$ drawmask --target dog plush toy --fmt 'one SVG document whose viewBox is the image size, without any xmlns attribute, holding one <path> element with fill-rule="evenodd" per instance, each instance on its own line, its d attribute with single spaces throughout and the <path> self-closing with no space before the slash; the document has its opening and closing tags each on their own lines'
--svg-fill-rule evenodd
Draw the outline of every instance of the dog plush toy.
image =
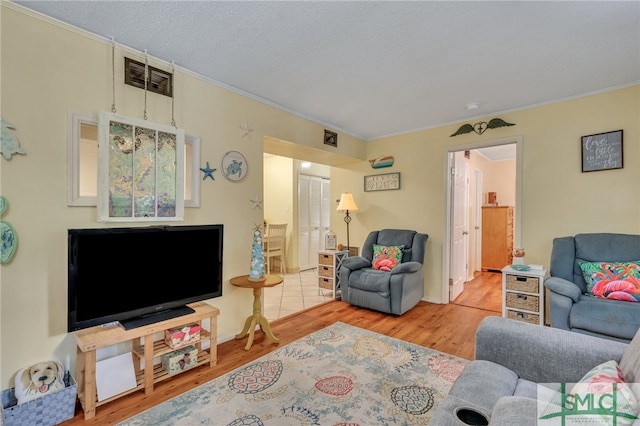
<svg viewBox="0 0 640 426">
<path fill-rule="evenodd" d="M 18 371 L 15 380 L 15 395 L 19 405 L 21 404 L 46 395 L 63 389 L 65 388 L 64 379 L 64 367 L 60 362 L 54 361 L 47 361 L 34 364 Z"/>
</svg>

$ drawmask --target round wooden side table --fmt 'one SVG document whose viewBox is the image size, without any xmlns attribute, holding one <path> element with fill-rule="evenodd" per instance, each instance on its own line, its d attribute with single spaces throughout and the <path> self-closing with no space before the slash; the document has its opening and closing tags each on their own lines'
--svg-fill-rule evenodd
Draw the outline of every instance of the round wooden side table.
<svg viewBox="0 0 640 426">
<path fill-rule="evenodd" d="M 232 285 L 245 288 L 252 288 L 254 297 L 253 306 L 253 314 L 246 319 L 244 326 L 241 332 L 234 337 L 237 339 L 245 338 L 248 334 L 248 340 L 244 350 L 249 350 L 252 345 L 254 338 L 256 325 L 258 324 L 267 337 L 275 343 L 279 343 L 279 339 L 274 336 L 271 330 L 267 319 L 263 316 L 261 306 L 261 299 L 263 288 L 276 286 L 283 282 L 283 277 L 278 275 L 266 275 L 264 279 L 255 281 L 249 279 L 249 275 L 235 277 L 230 280 Z"/>
</svg>

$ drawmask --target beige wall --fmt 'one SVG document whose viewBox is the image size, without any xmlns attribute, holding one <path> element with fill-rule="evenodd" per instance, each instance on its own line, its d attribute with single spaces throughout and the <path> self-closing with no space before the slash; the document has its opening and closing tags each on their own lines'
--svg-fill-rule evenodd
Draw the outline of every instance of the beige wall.
<svg viewBox="0 0 640 426">
<path fill-rule="evenodd" d="M 441 303 L 445 276 L 443 272 L 446 212 L 446 151 L 455 147 L 463 147 L 516 136 L 522 136 L 522 166 L 521 245 L 526 249 L 527 262 L 548 265 L 553 237 L 589 232 L 615 232 L 636 234 L 640 232 L 640 143 L 640 85 L 625 88 L 525 110 L 500 114 L 500 118 L 517 125 L 486 131 L 482 136 L 472 133 L 450 138 L 461 123 L 368 142 L 367 156 L 372 159 L 382 155 L 392 155 L 396 158 L 393 167 L 384 171 L 401 172 L 402 189 L 398 191 L 364 192 L 359 184 L 350 186 L 360 208 L 351 221 L 351 240 L 363 242 L 369 229 L 400 227 L 414 228 L 430 235 L 427 245 L 425 280 L 425 299 Z M 581 172 L 581 136 L 610 131 L 624 129 L 624 168 L 586 173 Z M 353 182 L 362 174 L 375 174 L 366 161 L 356 167 L 334 170 L 331 182 Z"/>
<path fill-rule="evenodd" d="M 506 160 L 484 163 L 487 167 L 483 167 L 483 202 L 488 203 L 488 192 L 496 192 L 497 197 L 497 201 L 500 205 L 507 206 L 515 206 L 516 202 L 516 160 Z"/>
<path fill-rule="evenodd" d="M 69 228 L 107 227 L 111 224 L 96 222 L 96 207 L 67 207 L 67 116 L 70 109 L 96 113 L 110 110 L 112 102 L 111 46 L 102 40 L 34 17 L 13 3 L 2 2 L 1 25 L 1 116 L 15 125 L 20 142 L 28 155 L 14 157 L 9 161 L 0 158 L 0 190 L 9 202 L 9 209 L 2 217 L 16 228 L 19 240 L 18 249 L 11 263 L 1 266 L 0 317 L 0 385 L 6 389 L 16 371 L 29 363 L 54 358 L 75 370 L 75 346 L 72 335 L 66 333 L 67 276 L 66 233 Z M 220 341 L 233 338 L 252 311 L 252 292 L 229 285 L 229 278 L 248 273 L 253 228 L 263 220 L 263 210 L 253 208 L 252 199 L 263 196 L 263 140 L 266 135 L 283 140 L 295 140 L 298 145 L 317 152 L 364 159 L 365 143 L 347 135 L 338 134 L 342 143 L 337 149 L 323 144 L 324 127 L 203 81 L 190 73 L 178 69 L 175 74 L 175 121 L 187 133 L 201 137 L 201 165 L 208 161 L 215 167 L 226 152 L 236 150 L 244 153 L 249 167 L 247 177 L 240 183 L 228 182 L 217 170 L 214 180 L 201 181 L 200 208 L 186 208 L 184 224 L 220 223 L 225 224 L 223 286 L 223 296 L 210 302 L 220 308 L 218 331 Z M 116 48 L 116 106 L 118 114 L 142 119 L 144 110 L 144 91 L 122 84 L 123 55 L 144 61 L 143 56 Z M 169 98 L 149 92 L 147 110 L 149 122 L 171 123 L 171 103 Z M 253 130 L 250 138 L 243 136 L 239 127 L 247 122 Z M 167 68 L 151 58 L 150 65 Z M 180 265 L 175 265 L 175 270 L 179 277 Z"/>
<path fill-rule="evenodd" d="M 340 133 L 338 149 L 322 145 L 324 127 L 205 82 L 187 72 L 178 69 L 175 80 L 175 120 L 187 133 L 201 137 L 201 163 L 218 164 L 223 153 L 236 149 L 246 156 L 250 171 L 242 183 L 230 183 L 217 171 L 214 179 L 201 182 L 201 208 L 185 208 L 185 223 L 221 223 L 225 224 L 224 295 L 212 301 L 221 311 L 217 329 L 221 340 L 232 338 L 251 311 L 252 294 L 229 284 L 230 277 L 248 273 L 253 226 L 263 220 L 263 210 L 252 208 L 251 199 L 263 196 L 263 140 L 273 138 L 290 142 L 282 152 L 304 152 L 301 158 L 321 163 L 325 154 L 341 159 L 341 166 L 331 168 L 331 199 L 338 199 L 341 192 L 352 192 L 359 207 L 351 223 L 351 242 L 364 241 L 369 230 L 390 227 L 413 228 L 429 234 L 425 278 L 426 299 L 440 303 L 442 294 L 446 204 L 446 149 L 519 135 L 523 138 L 522 239 L 529 262 L 547 265 L 553 237 L 591 231 L 640 233 L 640 85 L 550 105 L 499 115 L 516 126 L 489 130 L 480 136 L 475 133 L 449 138 L 461 123 L 365 143 Z M 66 334 L 66 229 L 110 225 L 96 222 L 95 207 L 67 207 L 67 114 L 70 109 L 92 112 L 111 109 L 111 48 L 107 43 L 23 14 L 18 6 L 3 1 L 1 21 L 1 116 L 15 125 L 26 156 L 15 156 L 10 162 L 0 158 L 0 190 L 9 202 L 9 209 L 2 217 L 16 228 L 20 245 L 12 262 L 0 268 L 0 363 L 2 388 L 8 387 L 14 372 L 28 363 L 54 358 L 75 369 L 75 346 L 71 335 Z M 625 168 L 589 173 L 580 173 L 580 136 L 623 128 Z M 143 91 L 122 84 L 121 73 L 116 80 L 116 104 L 119 114 L 140 118 L 144 109 Z M 363 175 L 400 171 L 401 190 L 364 193 Z M 172 120 L 170 99 L 150 93 L 147 110 L 151 122 L 168 123 Z M 366 160 L 390 154 L 396 159 L 393 168 L 374 171 Z M 123 69 L 123 50 L 116 49 L 116 70 Z M 254 131 L 242 139 L 239 126 L 247 122 Z M 332 226 L 342 243 L 346 240 L 345 226 Z M 342 223 L 343 216 L 332 209 L 332 223 Z"/>
<path fill-rule="evenodd" d="M 264 159 L 264 219 L 267 223 L 276 224 L 280 224 L 284 223 L 288 224 L 287 229 L 286 264 L 288 269 L 292 267 L 294 263 L 294 240 L 291 235 L 294 230 L 294 210 L 293 206 L 295 189 L 294 186 L 297 180 L 294 165 L 294 160 L 285 157 L 277 156 L 266 156 Z"/>
</svg>

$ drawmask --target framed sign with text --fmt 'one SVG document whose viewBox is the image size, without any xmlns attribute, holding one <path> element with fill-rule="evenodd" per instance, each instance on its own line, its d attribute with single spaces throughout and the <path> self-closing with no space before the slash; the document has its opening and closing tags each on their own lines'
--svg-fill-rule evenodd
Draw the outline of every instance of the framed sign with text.
<svg viewBox="0 0 640 426">
<path fill-rule="evenodd" d="M 581 139 L 582 165 L 582 172 L 586 172 L 613 169 L 623 168 L 623 130 L 614 131 L 584 136 Z"/>
<path fill-rule="evenodd" d="M 392 173 L 364 176 L 364 191 L 367 192 L 377 191 L 396 190 L 400 189 L 400 172 Z"/>
</svg>

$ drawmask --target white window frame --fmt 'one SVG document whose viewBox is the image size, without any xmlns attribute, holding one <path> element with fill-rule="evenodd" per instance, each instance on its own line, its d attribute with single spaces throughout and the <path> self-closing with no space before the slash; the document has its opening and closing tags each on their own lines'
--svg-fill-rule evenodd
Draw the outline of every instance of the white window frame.
<svg viewBox="0 0 640 426">
<path fill-rule="evenodd" d="M 76 110 L 70 110 L 68 116 L 68 146 L 67 159 L 68 163 L 67 172 L 67 206 L 97 206 L 97 196 L 80 196 L 80 177 L 81 165 L 80 154 L 81 132 L 81 125 L 86 124 L 95 126 L 97 131 L 98 125 L 98 121 L 97 114 Z M 191 194 L 191 198 L 184 200 L 184 208 L 200 208 L 200 178 L 199 171 L 201 143 L 199 137 L 191 135 L 185 134 L 184 141 L 186 145 L 191 145 L 190 173 L 191 177 L 190 184 Z M 189 166 L 186 164 L 190 159 L 185 156 L 185 173 L 189 173 Z M 96 174 L 98 160 L 96 157 Z M 188 192 L 185 187 L 185 197 Z M 97 193 L 97 182 L 96 184 L 96 195 Z"/>
</svg>

